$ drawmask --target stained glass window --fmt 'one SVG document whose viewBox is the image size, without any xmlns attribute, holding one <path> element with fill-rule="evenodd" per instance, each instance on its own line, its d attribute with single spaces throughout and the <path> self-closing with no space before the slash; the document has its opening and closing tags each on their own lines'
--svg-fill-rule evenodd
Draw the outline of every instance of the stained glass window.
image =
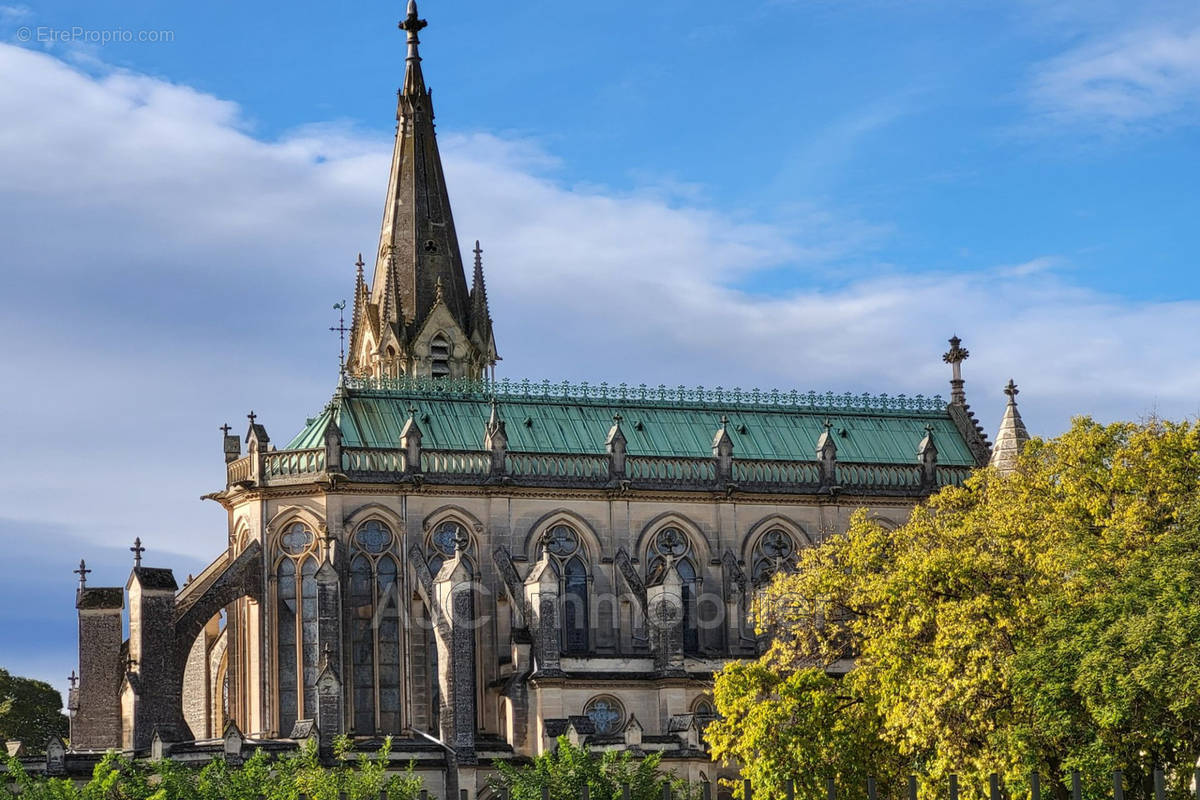
<svg viewBox="0 0 1200 800">
<path fill-rule="evenodd" d="M 604 695 L 589 700 L 584 709 L 584 715 L 591 719 L 597 734 L 602 735 L 616 733 L 622 729 L 625 719 L 625 711 L 621 703 L 611 696 Z"/>
<path fill-rule="evenodd" d="M 568 525 L 560 524 L 552 527 L 542 536 L 542 543 L 550 556 L 550 564 L 559 580 L 559 596 L 562 607 L 561 620 L 561 647 L 567 654 L 580 654 L 588 652 L 589 632 L 588 628 L 589 610 L 588 583 L 589 579 L 578 534 Z"/>
<path fill-rule="evenodd" d="M 400 675 L 398 601 L 396 594 L 397 563 L 389 551 L 393 542 L 391 531 L 381 522 L 371 519 L 355 532 L 349 598 L 352 621 L 351 631 L 353 716 L 355 732 L 360 734 L 393 733 L 399 730 Z"/>
<path fill-rule="evenodd" d="M 766 532 L 756 543 L 752 557 L 751 580 L 757 588 L 769 582 L 776 573 L 794 568 L 796 557 L 796 546 L 793 538 L 786 530 L 775 528 Z"/>
<path fill-rule="evenodd" d="M 678 527 L 664 527 L 652 538 L 648 554 L 647 576 L 653 576 L 666 566 L 668 556 L 672 558 L 683 582 L 682 586 L 684 649 L 690 652 L 699 651 L 699 638 L 697 600 L 699 592 L 699 578 L 692 559 L 690 539 Z"/>
</svg>

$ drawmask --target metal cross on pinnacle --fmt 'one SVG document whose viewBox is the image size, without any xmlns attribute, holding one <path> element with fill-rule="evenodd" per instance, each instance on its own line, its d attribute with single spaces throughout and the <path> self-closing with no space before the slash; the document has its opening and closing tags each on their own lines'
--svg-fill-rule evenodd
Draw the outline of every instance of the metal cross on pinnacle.
<svg viewBox="0 0 1200 800">
<path fill-rule="evenodd" d="M 71 689 L 75 689 L 79 680 L 75 670 L 72 670 L 72 673 L 68 677 L 69 684 Z"/>
<path fill-rule="evenodd" d="M 225 436 L 228 436 L 231 429 L 231 426 L 226 423 L 219 428 Z"/>
<path fill-rule="evenodd" d="M 86 588 L 86 575 L 92 571 L 86 567 L 85 559 L 81 559 L 78 568 L 72 572 L 79 575 L 79 588 Z"/>
<path fill-rule="evenodd" d="M 134 547 L 129 548 L 134 554 L 134 564 L 135 568 L 140 567 L 142 560 L 142 554 L 145 550 L 141 543 L 140 537 L 135 537 Z"/>
<path fill-rule="evenodd" d="M 333 309 L 339 311 L 339 322 L 338 326 L 329 328 L 329 331 L 339 333 L 339 375 L 345 372 L 345 354 L 344 350 L 345 342 L 345 333 L 349 330 L 344 324 L 344 309 L 347 307 L 345 299 L 333 305 Z"/>
</svg>

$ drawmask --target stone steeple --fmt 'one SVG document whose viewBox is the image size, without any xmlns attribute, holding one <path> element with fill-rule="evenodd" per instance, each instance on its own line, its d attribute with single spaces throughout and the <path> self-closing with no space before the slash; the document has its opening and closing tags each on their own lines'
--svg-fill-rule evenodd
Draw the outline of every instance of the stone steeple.
<svg viewBox="0 0 1200 800">
<path fill-rule="evenodd" d="M 361 278 L 356 287 L 351 346 L 347 367 L 350 374 L 395 377 L 400 375 L 479 378 L 496 359 L 482 283 L 482 264 L 476 263 L 477 298 L 469 291 L 452 215 L 446 183 L 435 135 L 431 97 L 422 72 L 418 33 L 428 24 L 418 16 L 415 0 L 409 0 L 406 17 L 399 26 L 407 36 L 406 70 L 397 105 L 397 127 L 375 267 L 369 289 Z"/>
<path fill-rule="evenodd" d="M 1015 398 L 1019 391 L 1011 378 L 1004 390 L 1008 398 L 1006 410 L 1002 419 L 989 464 L 1005 475 L 1015 470 L 1021 450 L 1030 437 L 1020 415 Z"/>
</svg>

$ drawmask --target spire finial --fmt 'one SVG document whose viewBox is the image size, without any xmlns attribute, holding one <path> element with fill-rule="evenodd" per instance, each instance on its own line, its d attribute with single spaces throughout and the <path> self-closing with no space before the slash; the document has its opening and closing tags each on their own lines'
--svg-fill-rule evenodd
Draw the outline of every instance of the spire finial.
<svg viewBox="0 0 1200 800">
<path fill-rule="evenodd" d="M 961 363 L 969 357 L 969 351 L 961 346 L 961 339 L 955 335 L 949 338 L 950 350 L 943 355 L 944 362 L 950 364 L 952 368 L 951 390 L 951 403 L 960 406 L 966 404 L 963 379 L 961 373 Z"/>
<path fill-rule="evenodd" d="M 252 425 L 254 425 L 257 417 L 256 413 L 252 410 L 248 413 L 247 417 Z"/>
<path fill-rule="evenodd" d="M 477 239 L 475 243 L 475 247 L 473 251 L 475 259 L 474 262 L 477 269 L 482 268 L 482 250 L 480 244 L 480 240 Z"/>
<path fill-rule="evenodd" d="M 399 23 L 399 28 L 406 32 L 407 51 L 406 62 L 406 72 L 402 95 L 410 97 L 417 94 L 426 92 L 420 66 L 420 59 L 418 47 L 419 43 L 418 32 L 427 26 L 427 22 L 419 18 L 415 0 L 409 0 L 406 18 Z"/>
<path fill-rule="evenodd" d="M 362 277 L 365 264 L 361 251 L 358 255 L 358 259 L 355 263 L 357 270 L 358 277 Z"/>
<path fill-rule="evenodd" d="M 221 430 L 225 436 L 228 436 L 231 430 L 232 430 L 231 426 L 227 423 L 220 426 L 219 430 Z"/>
<path fill-rule="evenodd" d="M 1004 389 L 1004 392 L 1008 398 L 1008 405 L 1016 405 L 1016 395 L 1019 394 L 1019 390 L 1013 379 L 1010 379 Z"/>
<path fill-rule="evenodd" d="M 142 554 L 145 550 L 141 542 L 140 537 L 136 537 L 133 547 L 129 548 L 134 554 L 134 564 L 135 568 L 141 567 L 142 558 Z"/>
<path fill-rule="evenodd" d="M 69 684 L 71 689 L 75 689 L 79 680 L 79 678 L 74 668 L 71 673 L 68 677 Z"/>
<path fill-rule="evenodd" d="M 84 559 L 81 559 L 78 568 L 72 572 L 79 575 L 79 588 L 81 589 L 86 587 L 86 577 L 92 570 L 88 569 Z"/>
</svg>

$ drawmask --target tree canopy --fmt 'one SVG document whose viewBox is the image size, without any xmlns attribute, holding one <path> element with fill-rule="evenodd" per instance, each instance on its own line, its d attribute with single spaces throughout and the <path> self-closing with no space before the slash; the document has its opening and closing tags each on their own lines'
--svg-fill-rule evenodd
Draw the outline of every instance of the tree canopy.
<svg viewBox="0 0 1200 800">
<path fill-rule="evenodd" d="M 0 740 L 11 740 L 23 742 L 28 752 L 42 752 L 50 739 L 55 736 L 66 738 L 68 731 L 68 720 L 61 710 L 63 706 L 61 694 L 46 682 L 12 675 L 6 670 L 0 667 Z"/>
<path fill-rule="evenodd" d="M 747 775 L 769 794 L 785 780 L 835 775 L 849 793 L 861 793 L 868 772 L 899 790 L 904 772 L 918 772 L 944 795 L 947 774 L 957 773 L 967 789 L 984 789 L 987 773 L 1000 772 L 1012 791 L 1023 791 L 1030 770 L 1038 769 L 1052 791 L 1071 768 L 1082 770 L 1086 792 L 1098 796 L 1111 787 L 1111 770 L 1125 770 L 1128 793 L 1145 795 L 1153 766 L 1165 767 L 1173 793 L 1184 793 L 1200 751 L 1200 432 L 1195 425 L 1157 421 L 1103 425 L 1082 417 L 1058 439 L 1029 441 L 1013 474 L 980 469 L 962 488 L 947 488 L 916 508 L 906 524 L 889 531 L 860 510 L 846 533 L 801 553 L 795 574 L 779 575 L 758 597 L 759 625 L 774 638 L 769 651 L 754 664 L 729 666 L 718 676 L 715 697 L 720 715 L 707 734 L 716 756 L 744 763 Z"/>
<path fill-rule="evenodd" d="M 66 778 L 42 778 L 29 775 L 16 758 L 7 761 L 11 792 L 22 800 L 294 800 L 302 795 L 313 800 L 379 800 L 382 792 L 390 800 L 417 800 L 422 781 L 414 775 L 411 763 L 405 772 L 389 773 L 390 739 L 375 754 L 350 755 L 350 740 L 342 738 L 335 743 L 336 764 L 327 767 L 320 762 L 315 742 L 309 741 L 300 750 L 272 760 L 261 749 L 239 766 L 230 766 L 220 757 L 197 769 L 166 758 L 149 764 L 135 763 L 120 753 L 110 752 L 95 766 L 91 779 L 82 785 Z"/>
<path fill-rule="evenodd" d="M 630 786 L 630 800 L 661 800 L 663 785 L 672 786 L 672 796 L 678 800 L 686 800 L 696 794 L 686 782 L 660 769 L 661 753 L 652 753 L 644 757 L 636 757 L 628 751 L 606 751 L 598 756 L 583 748 L 575 746 L 564 736 L 558 738 L 557 747 L 533 758 L 530 763 L 516 766 L 500 761 L 494 763 L 499 775 L 494 784 L 505 791 L 512 800 L 541 800 L 543 787 L 549 789 L 549 796 L 557 800 L 582 797 L 583 786 L 587 786 L 591 800 L 622 800 L 623 784 Z"/>
</svg>

